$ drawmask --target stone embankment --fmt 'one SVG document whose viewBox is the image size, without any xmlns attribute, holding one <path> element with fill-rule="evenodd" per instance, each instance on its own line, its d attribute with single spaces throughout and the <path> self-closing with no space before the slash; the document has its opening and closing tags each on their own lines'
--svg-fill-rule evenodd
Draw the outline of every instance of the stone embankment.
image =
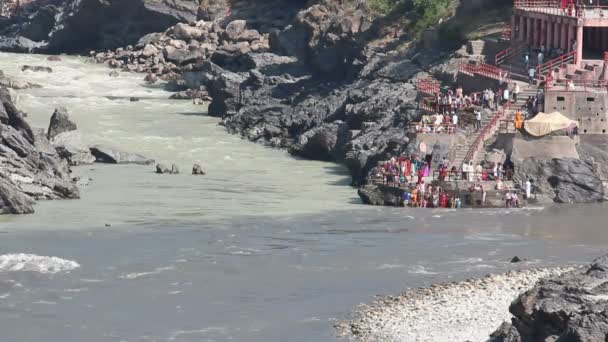
<svg viewBox="0 0 608 342">
<path fill-rule="evenodd" d="M 409 290 L 400 295 L 381 297 L 369 305 L 362 305 L 357 308 L 352 320 L 336 323 L 336 329 L 341 336 L 351 336 L 363 341 L 401 341 L 434 342 L 438 341 L 483 342 L 487 340 L 492 332 L 505 321 L 510 321 L 511 315 L 507 309 L 520 293 L 532 289 L 539 279 L 554 276 L 573 270 L 573 268 L 553 268 L 516 271 L 458 282 L 438 284 L 427 288 Z"/>
</svg>

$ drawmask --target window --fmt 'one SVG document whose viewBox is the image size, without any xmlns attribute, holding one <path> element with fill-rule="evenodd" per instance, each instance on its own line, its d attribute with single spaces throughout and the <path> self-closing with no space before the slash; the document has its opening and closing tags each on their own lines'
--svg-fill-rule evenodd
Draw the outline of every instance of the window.
<svg viewBox="0 0 608 342">
<path fill-rule="evenodd" d="M 558 96 L 557 98 L 557 102 L 558 101 L 562 102 L 565 101 L 565 97 L 561 96 Z"/>
<path fill-rule="evenodd" d="M 588 97 L 586 98 L 587 102 L 594 102 L 594 98 L 592 97 Z"/>
</svg>

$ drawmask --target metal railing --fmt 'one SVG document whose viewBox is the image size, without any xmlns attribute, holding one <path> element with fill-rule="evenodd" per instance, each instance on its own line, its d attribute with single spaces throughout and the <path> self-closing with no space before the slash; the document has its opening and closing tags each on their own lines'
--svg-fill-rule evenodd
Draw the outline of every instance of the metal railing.
<svg viewBox="0 0 608 342">
<path fill-rule="evenodd" d="M 548 14 L 568 16 L 575 17 L 583 17 L 583 12 L 582 7 L 574 4 L 574 1 L 570 3 L 566 3 L 565 7 L 561 7 L 561 0 L 514 0 L 514 7 L 520 9 L 531 11 L 539 12 Z"/>
<path fill-rule="evenodd" d="M 476 155 L 485 142 L 487 136 L 493 134 L 492 130 L 493 130 L 499 121 L 501 117 L 503 117 L 508 109 L 510 108 L 510 103 L 508 103 L 498 111 L 494 113 L 491 119 L 482 129 L 479 133 L 477 137 L 471 145 L 464 158 L 462 163 L 467 163 L 475 159 Z M 462 168 L 462 164 L 460 167 Z"/>
<path fill-rule="evenodd" d="M 495 59 L 495 66 L 499 66 L 509 60 L 511 57 L 516 56 L 522 52 L 527 48 L 525 44 L 519 44 L 521 45 L 512 46 L 496 54 Z"/>
<path fill-rule="evenodd" d="M 574 49 L 573 51 L 563 54 L 558 57 L 537 66 L 537 74 L 539 79 L 542 79 L 545 75 L 549 73 L 555 68 L 561 68 L 568 64 L 576 64 L 577 62 L 576 58 L 578 53 Z"/>
<path fill-rule="evenodd" d="M 512 27 L 510 23 L 506 23 L 503 27 L 502 31 L 501 32 L 501 39 L 506 41 L 510 41 L 511 40 L 512 32 Z"/>
<path fill-rule="evenodd" d="M 433 170 L 433 180 L 446 181 L 469 181 L 469 175 L 473 178 L 473 182 L 483 182 L 494 181 L 498 180 L 493 176 L 493 173 L 491 169 L 484 169 L 486 173 L 482 172 L 466 172 L 466 177 L 463 177 L 463 171 L 449 171 Z M 510 173 L 508 178 L 506 172 L 501 179 L 503 181 L 508 181 L 513 180 Z M 486 179 L 483 179 L 485 175 Z"/>
<path fill-rule="evenodd" d="M 484 63 L 480 63 L 474 64 L 466 62 L 459 62 L 459 72 L 470 75 L 470 76 L 479 75 L 498 80 L 507 83 L 511 82 L 510 72 L 496 66 L 491 65 Z"/>
<path fill-rule="evenodd" d="M 437 125 L 433 123 L 415 122 L 409 124 L 409 128 L 410 132 L 420 133 L 437 134 L 454 134 L 456 130 L 456 125 L 449 123 L 444 123 Z"/>
<path fill-rule="evenodd" d="M 440 85 L 439 81 L 431 77 L 427 77 L 429 78 L 424 78 L 418 79 L 417 84 L 417 89 L 419 92 L 428 94 L 433 96 L 440 93 Z"/>
<path fill-rule="evenodd" d="M 423 97 L 419 102 L 419 109 L 423 111 L 432 112 L 438 112 L 439 110 L 439 106 L 438 101 L 436 97 Z"/>
</svg>

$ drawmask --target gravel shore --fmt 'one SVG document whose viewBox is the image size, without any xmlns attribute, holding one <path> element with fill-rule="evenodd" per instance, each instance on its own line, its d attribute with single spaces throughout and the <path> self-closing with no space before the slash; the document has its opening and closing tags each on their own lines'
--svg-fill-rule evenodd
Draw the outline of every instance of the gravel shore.
<svg viewBox="0 0 608 342">
<path fill-rule="evenodd" d="M 510 321 L 509 305 L 520 294 L 533 287 L 539 279 L 574 270 L 574 268 L 550 268 L 515 271 L 457 282 L 433 285 L 427 288 L 409 290 L 397 296 L 387 296 L 379 298 L 370 305 L 362 304 L 356 309 L 352 320 L 337 323 L 336 328 L 341 336 L 354 336 L 357 340 L 368 341 L 437 342 L 442 341 L 465 342 L 485 342 L 494 331 L 505 321 Z"/>
</svg>

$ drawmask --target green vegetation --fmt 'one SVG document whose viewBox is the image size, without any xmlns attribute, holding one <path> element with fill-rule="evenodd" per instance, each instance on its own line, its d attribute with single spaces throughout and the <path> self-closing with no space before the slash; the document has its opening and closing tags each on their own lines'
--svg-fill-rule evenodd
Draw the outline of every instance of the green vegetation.
<svg viewBox="0 0 608 342">
<path fill-rule="evenodd" d="M 366 0 L 370 8 L 384 15 L 399 16 L 407 20 L 409 28 L 415 33 L 420 33 L 425 29 L 438 24 L 440 19 L 449 15 L 454 9 L 455 0 Z"/>
</svg>

